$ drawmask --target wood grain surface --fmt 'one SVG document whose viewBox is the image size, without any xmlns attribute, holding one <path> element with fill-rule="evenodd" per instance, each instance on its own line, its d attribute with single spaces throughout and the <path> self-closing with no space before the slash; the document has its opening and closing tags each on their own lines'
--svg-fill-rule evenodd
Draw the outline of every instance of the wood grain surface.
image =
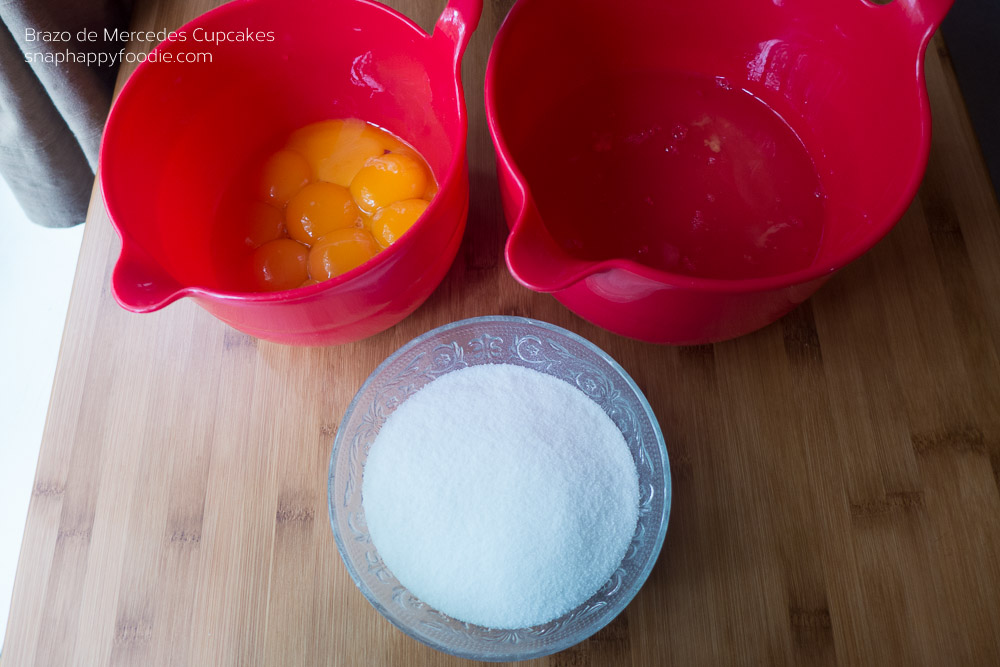
<svg viewBox="0 0 1000 667">
<path fill-rule="evenodd" d="M 325 349 L 296 349 L 258 341 L 225 327 L 186 299 L 148 316 L 124 312 L 109 295 L 109 277 L 119 246 L 96 191 L 87 221 L 22 548 L 1 667 L 136 665 L 426 666 L 468 664 L 412 641 L 379 616 L 352 583 L 338 555 L 327 516 L 325 489 L 333 435 L 353 394 L 378 363 L 403 343 L 435 326 L 473 315 L 529 315 L 583 334 L 617 359 L 645 391 L 666 436 L 674 478 L 673 514 L 662 554 L 647 584 L 621 616 L 589 641 L 533 664 L 553 667 L 738 664 L 753 665 L 998 665 L 1000 653 L 1000 216 L 942 41 L 935 39 L 927 55 L 926 72 L 934 119 L 933 144 L 925 181 L 903 221 L 874 250 L 837 275 L 807 303 L 771 327 L 732 342 L 689 348 L 652 346 L 617 337 L 580 320 L 549 297 L 523 289 L 510 278 L 501 259 L 505 232 L 481 98 L 487 51 L 511 1 L 489 1 L 465 59 L 472 197 L 468 231 L 454 267 L 427 303 L 399 326 L 360 343 Z M 213 0 L 167 0 L 139 5 L 133 29 L 173 28 L 214 5 Z M 391 3 L 429 29 L 444 0 L 398 0 Z"/>
</svg>

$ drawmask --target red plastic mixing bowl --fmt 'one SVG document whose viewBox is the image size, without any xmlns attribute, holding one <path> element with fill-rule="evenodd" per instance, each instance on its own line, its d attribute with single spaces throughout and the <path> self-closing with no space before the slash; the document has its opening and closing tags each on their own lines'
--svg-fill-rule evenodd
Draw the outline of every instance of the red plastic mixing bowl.
<svg viewBox="0 0 1000 667">
<path fill-rule="evenodd" d="M 156 310 L 186 295 L 220 319 L 253 336 L 287 344 L 328 345 L 361 339 L 390 327 L 417 308 L 443 279 L 460 245 L 468 209 L 467 124 L 459 60 L 481 15 L 482 0 L 450 0 L 431 35 L 397 12 L 369 0 L 237 0 L 196 18 L 154 49 L 149 60 L 138 67 L 115 102 L 106 127 L 99 164 L 100 183 L 111 221 L 121 237 L 122 249 L 112 277 L 112 292 L 123 308 L 140 313 Z M 232 277 L 244 269 L 235 257 L 219 251 L 216 225 L 221 198 L 245 166 L 279 148 L 292 130 L 320 120 L 353 117 L 371 122 L 410 142 L 425 157 L 439 181 L 439 191 L 423 217 L 400 240 L 357 269 L 317 285 L 269 294 L 235 291 Z"/>
<path fill-rule="evenodd" d="M 750 332 L 776 320 L 813 293 L 831 274 L 872 247 L 900 218 L 914 196 L 926 164 L 930 134 L 930 117 L 922 71 L 922 53 L 953 0 L 894 0 L 884 5 L 861 0 L 726 0 L 716 3 L 651 0 L 584 0 L 568 5 L 557 0 L 518 0 L 497 35 L 486 71 L 486 104 L 489 126 L 497 150 L 499 182 L 510 233 L 506 247 L 507 266 L 516 279 L 534 291 L 549 292 L 577 314 L 616 333 L 652 342 L 690 344 L 720 341 Z M 818 212 L 812 247 L 802 246 L 802 264 L 776 250 L 754 267 L 756 274 L 733 277 L 743 256 L 735 239 L 744 232 L 741 206 L 750 198 L 766 213 L 777 196 L 784 196 Z M 651 215 L 610 216 L 595 201 L 606 194 L 589 174 L 607 167 L 606 177 L 628 191 L 629 179 L 646 179 Z M 738 143 L 729 156 L 732 169 L 709 184 L 707 167 L 725 154 L 718 135 L 698 134 L 712 126 Z M 592 154 L 636 145 L 647 151 L 637 162 L 606 166 Z M 661 237 L 705 240 L 696 259 L 712 269 L 698 273 L 694 260 L 685 265 L 687 247 L 667 244 Z M 692 158 L 674 171 L 657 171 L 685 141 Z M 763 254 L 776 233 L 800 221 L 791 218 L 754 236 Z M 701 213 L 712 205 L 724 233 L 708 231 Z M 762 133 L 761 109 L 783 128 L 772 137 Z M 720 206 L 712 189 L 728 182 L 730 207 Z M 622 134 L 615 123 L 624 116 L 646 122 Z M 714 99 L 737 102 L 720 121 Z M 685 214 L 686 229 L 668 228 L 671 213 Z M 643 261 L 643 252 L 668 258 L 660 263 Z M 817 182 L 815 188 L 797 193 L 808 181 L 807 170 Z M 792 143 L 802 151 L 801 160 L 788 155 Z M 685 115 L 686 122 L 671 125 L 670 114 Z M 622 209 L 641 213 L 642 200 Z M 639 224 L 649 237 L 629 236 Z M 623 238 L 641 247 L 621 249 Z M 702 89 L 689 81 L 710 82 Z"/>
</svg>

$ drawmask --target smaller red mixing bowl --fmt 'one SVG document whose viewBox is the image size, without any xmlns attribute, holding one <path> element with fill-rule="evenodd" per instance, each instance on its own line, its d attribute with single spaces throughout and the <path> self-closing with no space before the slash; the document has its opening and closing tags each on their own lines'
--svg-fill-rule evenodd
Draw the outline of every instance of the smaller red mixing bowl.
<svg viewBox="0 0 1000 667">
<path fill-rule="evenodd" d="M 482 0 L 450 0 L 431 35 L 397 12 L 370 0 L 236 0 L 194 19 L 158 45 L 127 82 L 111 110 L 101 147 L 99 178 L 109 216 L 123 243 L 112 277 L 112 293 L 124 309 L 148 313 L 187 295 L 226 324 L 257 337 L 285 344 L 326 345 L 359 340 L 394 325 L 418 307 L 442 280 L 459 248 L 468 211 L 467 122 L 460 72 L 461 57 L 481 14 Z M 234 290 L 233 276 L 244 270 L 233 256 L 218 248 L 218 212 L 223 195 L 246 166 L 279 149 L 292 131 L 314 122 L 333 118 L 358 118 L 378 125 L 413 145 L 426 159 L 438 181 L 439 191 L 421 219 L 399 240 L 356 269 L 325 282 L 282 292 L 256 293 Z"/>
<path fill-rule="evenodd" d="M 809 296 L 836 271 L 872 247 L 896 223 L 914 197 L 926 164 L 930 135 L 930 118 L 921 61 L 929 39 L 953 0 L 894 0 L 878 4 L 864 0 L 724 0 L 714 3 L 650 0 L 580 0 L 571 6 L 557 0 L 518 0 L 497 35 L 488 63 L 485 90 L 488 124 L 497 152 L 500 189 L 510 232 L 505 251 L 509 271 L 526 287 L 550 294 L 579 315 L 618 334 L 657 343 L 698 344 L 733 338 L 772 323 Z"/>
</svg>

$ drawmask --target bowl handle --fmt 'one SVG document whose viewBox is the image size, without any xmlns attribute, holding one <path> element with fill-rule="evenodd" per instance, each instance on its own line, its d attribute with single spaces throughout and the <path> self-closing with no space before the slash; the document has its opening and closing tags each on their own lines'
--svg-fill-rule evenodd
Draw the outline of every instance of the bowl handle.
<svg viewBox="0 0 1000 667">
<path fill-rule="evenodd" d="M 938 27 L 953 4 L 954 0 L 894 0 L 894 4 L 898 4 L 915 30 L 922 31 L 924 39 L 928 39 Z"/>
<path fill-rule="evenodd" d="M 445 40 L 453 51 L 456 64 L 460 61 L 472 34 L 478 25 L 483 9 L 483 0 L 450 0 L 436 23 L 433 33 L 433 38 L 438 41 Z"/>
</svg>

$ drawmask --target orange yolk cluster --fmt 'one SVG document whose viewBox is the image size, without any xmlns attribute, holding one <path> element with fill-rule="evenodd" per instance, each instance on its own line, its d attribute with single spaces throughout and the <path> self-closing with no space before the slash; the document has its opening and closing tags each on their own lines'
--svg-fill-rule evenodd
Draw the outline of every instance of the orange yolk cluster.
<svg viewBox="0 0 1000 667">
<path fill-rule="evenodd" d="M 283 290 L 318 283 L 356 268 L 399 239 L 421 217 L 438 188 L 424 159 L 412 148 L 384 130 L 355 119 L 321 121 L 294 131 L 285 147 L 271 156 L 261 167 L 256 200 L 246 208 L 245 242 L 253 250 L 250 259 L 256 288 L 263 291 Z"/>
</svg>

